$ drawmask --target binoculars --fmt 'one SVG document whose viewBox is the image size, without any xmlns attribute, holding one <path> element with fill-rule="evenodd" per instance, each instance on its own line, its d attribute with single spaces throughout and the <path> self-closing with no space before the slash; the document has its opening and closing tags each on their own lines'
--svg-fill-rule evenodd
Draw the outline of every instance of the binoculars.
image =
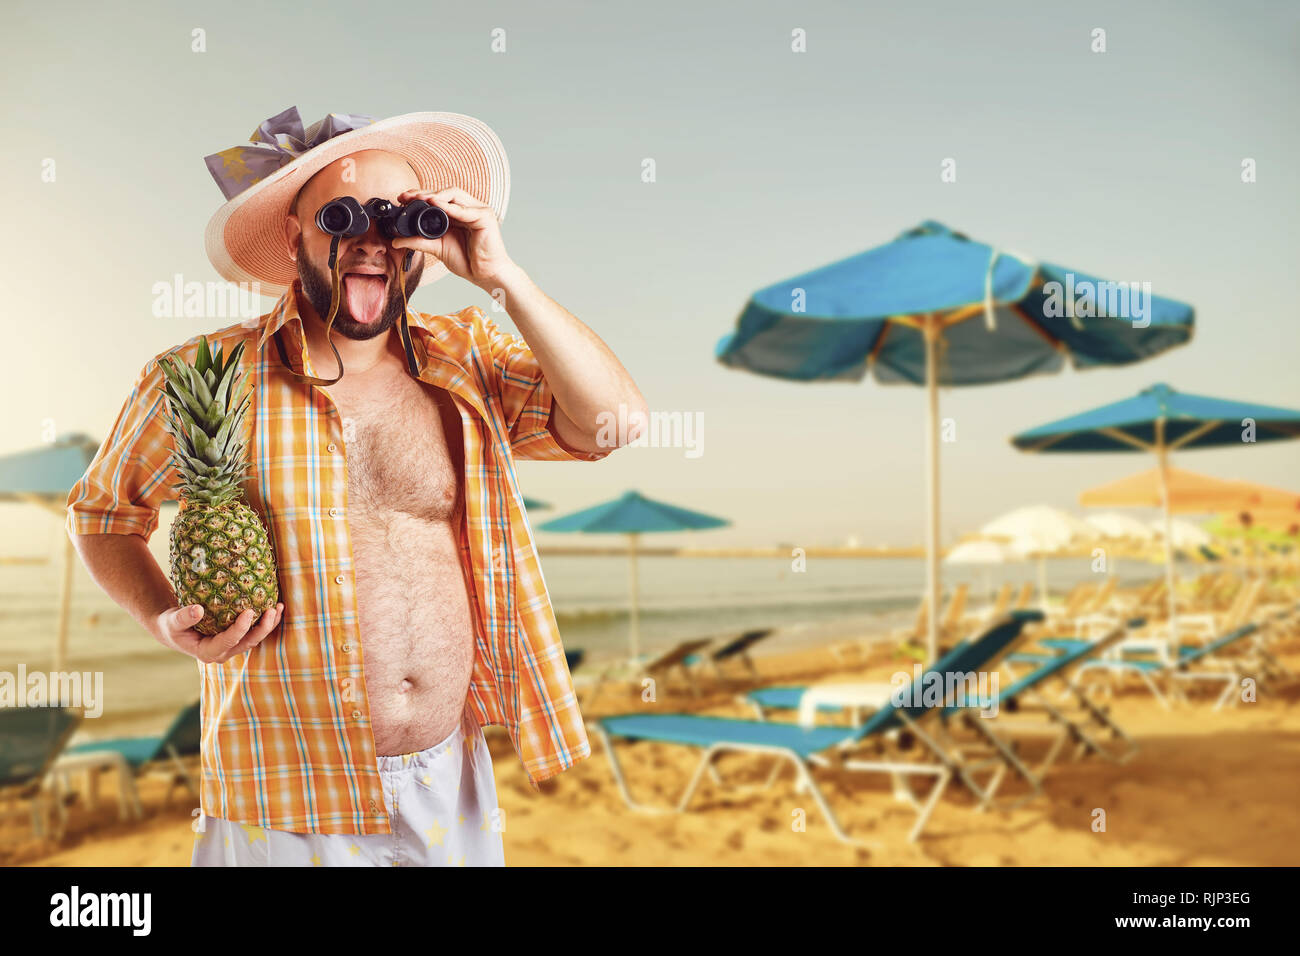
<svg viewBox="0 0 1300 956">
<path fill-rule="evenodd" d="M 338 197 L 324 204 L 318 211 L 315 218 L 317 226 L 330 236 L 353 237 L 365 234 L 374 220 L 380 233 L 387 238 L 419 236 L 428 239 L 438 239 L 448 231 L 449 219 L 445 212 L 424 200 L 418 199 L 400 207 L 387 200 L 374 198 L 362 205 L 353 197 Z"/>
</svg>

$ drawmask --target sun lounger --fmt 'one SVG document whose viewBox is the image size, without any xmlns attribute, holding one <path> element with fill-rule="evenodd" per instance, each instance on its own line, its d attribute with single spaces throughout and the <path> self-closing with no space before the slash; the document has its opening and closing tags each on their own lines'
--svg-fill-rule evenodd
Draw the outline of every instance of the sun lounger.
<svg viewBox="0 0 1300 956">
<path fill-rule="evenodd" d="M 39 838 L 47 834 L 47 816 L 52 806 L 57 822 L 52 835 L 60 839 L 66 824 L 66 811 L 57 793 L 51 793 L 45 785 L 47 773 L 82 719 L 80 712 L 56 707 L 13 707 L 0 710 L 0 798 L 6 805 L 11 799 L 20 806 L 29 803 L 33 834 Z"/>
<path fill-rule="evenodd" d="M 1235 629 L 1249 622 L 1254 615 L 1264 590 L 1265 582 L 1261 580 L 1255 580 L 1239 590 L 1237 595 L 1225 612 L 1220 614 L 1210 611 L 1179 613 L 1177 622 L 1180 639 L 1198 635 L 1211 637 L 1215 634 L 1222 634 Z"/>
<path fill-rule="evenodd" d="M 914 621 L 910 626 L 895 630 L 885 637 L 876 636 L 839 641 L 828 646 L 828 650 L 837 661 L 843 663 L 868 651 L 874 646 L 882 644 L 894 644 L 911 640 L 925 640 L 928 627 L 928 602 L 923 597 L 919 604 Z"/>
<path fill-rule="evenodd" d="M 1137 744 L 1110 716 L 1109 709 L 1096 704 L 1073 679 L 1079 669 L 1123 640 L 1130 627 L 1140 626 L 1143 621 L 1137 620 L 1115 629 L 1098 640 L 1063 638 L 1047 638 L 1040 641 L 1055 652 L 1043 656 L 1032 670 L 1016 677 L 1011 684 L 999 693 L 999 710 L 996 717 L 989 719 L 966 712 L 966 724 L 987 737 L 994 746 L 1001 747 L 1005 737 L 1019 738 L 1027 734 L 1040 735 L 1044 730 L 1056 732 L 1046 755 L 1036 768 L 1028 768 L 1015 753 L 1005 755 L 1020 775 L 1030 783 L 1034 795 L 1041 791 L 1041 782 L 1066 744 L 1073 743 L 1075 760 L 1091 754 L 1119 763 L 1128 761 L 1138 750 Z M 1065 698 L 1073 698 L 1077 711 L 1073 719 L 1061 705 L 1050 700 L 1046 691 L 1054 685 L 1063 685 Z M 1035 710 L 1040 711 L 1045 720 L 1024 720 Z M 1098 739 L 1098 732 L 1110 736 L 1110 746 Z M 951 707 L 945 716 L 955 716 Z"/>
<path fill-rule="evenodd" d="M 747 671 L 749 676 L 755 679 L 760 678 L 757 669 L 749 653 L 750 649 L 773 633 L 771 628 L 746 631 L 737 637 L 723 642 L 709 652 L 709 659 L 716 672 L 721 673 L 723 667 L 738 661 Z"/>
<path fill-rule="evenodd" d="M 1083 608 L 1090 602 L 1097 590 L 1096 583 L 1082 582 L 1075 585 L 1063 598 L 1061 608 L 1048 611 L 1048 621 L 1049 625 L 1061 620 L 1069 620 L 1083 612 Z"/>
<path fill-rule="evenodd" d="M 671 743 L 703 749 L 703 756 L 674 810 L 684 812 L 707 769 L 721 783 L 712 763 L 724 752 L 771 756 L 777 759 L 766 785 L 771 787 L 786 762 L 793 766 L 798 785 L 808 791 L 840 841 L 863 844 L 844 831 L 813 776 L 815 767 L 886 774 L 897 779 L 924 775 L 935 779 L 924 802 L 907 790 L 918 816 L 908 839 L 918 839 L 950 779 L 959 778 L 977 797 L 982 808 L 989 805 L 1008 765 L 1000 758 L 976 764 L 966 758 L 960 749 L 947 745 L 937 716 L 946 702 L 931 704 L 924 693 L 929 683 L 950 673 L 970 673 L 990 666 L 1021 637 L 1025 626 L 1042 618 L 1038 611 L 1021 611 L 1001 620 L 975 641 L 961 643 L 914 681 L 911 700 L 901 707 L 892 701 L 858 727 L 803 727 L 792 724 L 686 714 L 632 714 L 601 718 L 589 725 L 603 743 L 620 793 L 630 809 L 661 812 L 667 809 L 638 803 L 632 796 L 615 751 L 615 741 Z M 984 782 L 976 781 L 974 774 L 992 765 L 995 772 Z M 921 746 L 899 750 L 903 730 L 908 738 Z"/>
<path fill-rule="evenodd" d="M 1130 600 L 1112 595 L 1104 606 L 1095 607 L 1075 616 L 1070 623 L 1073 631 L 1084 637 L 1090 637 L 1111 631 L 1129 619 L 1140 617 L 1148 621 L 1160 620 L 1167 617 L 1168 608 L 1166 600 L 1167 588 L 1163 578 L 1151 583 Z"/>
<path fill-rule="evenodd" d="M 199 797 L 198 789 L 182 758 L 199 753 L 201 736 L 201 721 L 200 702 L 196 701 L 181 710 L 162 736 L 147 736 L 90 741 L 68 748 L 65 752 L 68 759 L 64 766 L 68 766 L 79 757 L 93 753 L 107 752 L 120 755 L 134 778 L 156 772 L 165 775 L 171 780 L 163 803 L 170 803 L 172 792 L 178 784 L 185 786 L 193 797 Z M 131 797 L 136 791 L 129 777 L 123 784 L 131 783 Z M 61 769 L 60 762 L 56 762 L 55 769 Z"/>
<path fill-rule="evenodd" d="M 1142 626 L 1140 618 L 1096 641 L 1067 638 L 1043 638 L 1037 642 L 1050 650 L 1039 654 L 1016 653 L 1008 656 L 1032 661 L 1035 666 L 1029 672 L 1013 677 L 1011 685 L 998 690 L 999 713 L 989 726 L 988 719 L 967 708 L 950 707 L 945 709 L 944 718 L 961 717 L 990 743 L 1032 787 L 1031 797 L 1041 790 L 1041 781 L 1066 743 L 1074 741 L 1076 759 L 1090 753 L 1121 763 L 1131 758 L 1138 748 L 1130 736 L 1110 718 L 1108 709 L 1098 706 L 1070 681 L 1076 667 L 1122 640 L 1130 627 Z M 752 691 L 742 699 L 755 708 L 758 718 L 767 720 L 774 711 L 810 710 L 807 694 L 820 686 L 773 686 Z M 1005 747 L 1000 735 L 1024 736 L 1027 731 L 1040 736 L 1044 729 L 1057 734 L 1040 766 L 1030 770 L 1013 751 Z M 1054 683 L 1063 684 L 1078 706 L 1078 717 L 1071 719 L 1060 706 L 1049 701 L 1043 692 Z M 815 705 L 816 713 L 848 715 L 852 726 L 861 724 L 859 708 L 837 703 L 820 702 Z M 1032 708 L 1040 709 L 1048 720 L 1028 723 L 1022 717 Z M 1115 751 L 1096 738 L 1101 731 L 1120 743 Z M 870 697 L 877 685 L 861 685 L 865 697 Z M 1015 723 L 1006 714 L 1021 714 L 1022 718 Z"/>
<path fill-rule="evenodd" d="M 1098 672 L 1113 675 L 1138 675 L 1163 707 L 1169 708 L 1169 699 L 1187 700 L 1182 684 L 1200 682 L 1221 682 L 1224 687 L 1213 708 L 1219 709 L 1230 700 L 1236 705 L 1244 673 L 1241 665 L 1254 663 L 1248 657 L 1244 660 L 1232 656 L 1231 651 L 1248 645 L 1247 639 L 1257 638 L 1260 624 L 1251 621 L 1206 644 L 1181 647 L 1176 659 L 1122 658 L 1090 661 L 1081 668 L 1083 673 Z"/>
<path fill-rule="evenodd" d="M 962 623 L 967 628 L 982 626 L 1005 615 L 1011 608 L 1013 585 L 1009 582 L 1004 582 L 1000 588 L 995 598 L 985 606 L 974 611 L 968 612 Z"/>
<path fill-rule="evenodd" d="M 698 697 L 700 692 L 693 670 L 698 662 L 697 655 L 714 642 L 714 637 L 686 639 L 666 651 L 651 657 L 644 656 L 630 661 L 625 659 L 614 662 L 600 674 L 583 706 L 591 707 L 602 688 L 619 669 L 630 671 L 632 681 L 651 679 L 656 685 L 669 682 L 678 676 L 683 677 L 693 695 Z"/>
<path fill-rule="evenodd" d="M 893 632 L 886 636 L 872 636 L 838 642 L 827 647 L 838 662 L 846 662 L 849 658 L 863 653 L 880 644 L 900 645 L 918 650 L 928 639 L 928 601 L 923 597 L 919 604 L 916 618 L 911 626 Z M 950 643 L 957 635 L 965 610 L 969 587 L 965 582 L 954 589 L 937 629 L 940 644 Z"/>
<path fill-rule="evenodd" d="M 1175 603 L 1179 611 L 1190 611 L 1200 609 L 1226 609 L 1240 591 L 1241 581 L 1234 573 L 1226 571 L 1214 571 L 1199 576 L 1195 582 L 1190 596 L 1178 596 Z"/>
</svg>

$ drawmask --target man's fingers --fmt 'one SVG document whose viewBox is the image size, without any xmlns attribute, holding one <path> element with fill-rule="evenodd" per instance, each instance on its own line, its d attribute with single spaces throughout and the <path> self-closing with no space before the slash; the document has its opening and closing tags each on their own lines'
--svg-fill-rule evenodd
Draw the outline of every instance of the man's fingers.
<svg viewBox="0 0 1300 956">
<path fill-rule="evenodd" d="M 201 605 L 194 604 L 182 607 L 177 607 L 163 613 L 163 621 L 165 629 L 172 633 L 184 632 L 193 628 L 203 616 L 204 611 Z"/>
<path fill-rule="evenodd" d="M 247 634 L 232 648 L 223 656 L 222 661 L 246 652 L 259 644 L 273 631 L 280 621 L 284 605 L 281 603 L 263 613 L 256 626 L 249 630 Z"/>
<path fill-rule="evenodd" d="M 170 646 L 205 663 L 221 663 L 240 653 L 246 652 L 258 644 L 275 629 L 280 622 L 284 606 L 282 602 L 259 615 L 251 609 L 243 611 L 225 631 L 210 637 L 201 634 L 194 628 L 202 618 L 205 609 L 198 605 L 175 608 L 165 612 L 160 617 L 163 634 Z"/>
<path fill-rule="evenodd" d="M 202 642 L 200 659 L 210 663 L 225 658 L 226 653 L 235 647 L 243 638 L 256 620 L 257 614 L 251 610 L 246 610 L 240 613 L 233 624 L 223 632 L 206 639 Z"/>
<path fill-rule="evenodd" d="M 446 201 L 451 201 L 465 208 L 484 209 L 491 208 L 460 187 L 447 187 L 441 190 L 423 189 L 412 189 L 404 191 L 398 196 L 398 202 L 405 203 L 416 198 L 428 200 L 439 199 Z"/>
</svg>

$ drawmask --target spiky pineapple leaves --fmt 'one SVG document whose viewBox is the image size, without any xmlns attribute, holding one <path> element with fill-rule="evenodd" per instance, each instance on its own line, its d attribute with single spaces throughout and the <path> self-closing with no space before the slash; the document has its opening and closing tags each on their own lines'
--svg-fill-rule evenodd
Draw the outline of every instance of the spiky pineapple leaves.
<svg viewBox="0 0 1300 956">
<path fill-rule="evenodd" d="M 251 393 L 238 396 L 242 375 L 239 365 L 245 343 L 239 342 L 224 358 L 220 346 L 213 353 L 205 336 L 201 336 L 194 364 L 186 364 L 174 355 L 162 358 L 158 364 L 167 382 L 157 390 L 163 395 L 169 414 L 163 426 L 173 438 L 171 460 L 183 480 L 173 487 L 183 499 L 197 499 L 213 506 L 241 497 L 239 485 L 245 468 L 243 426 L 251 398 Z"/>
</svg>

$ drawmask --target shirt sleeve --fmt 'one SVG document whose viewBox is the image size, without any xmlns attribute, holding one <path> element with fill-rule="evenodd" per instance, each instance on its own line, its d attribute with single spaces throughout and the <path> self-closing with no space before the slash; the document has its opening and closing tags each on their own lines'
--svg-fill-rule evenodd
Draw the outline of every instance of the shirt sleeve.
<svg viewBox="0 0 1300 956">
<path fill-rule="evenodd" d="M 161 355 L 148 363 L 139 375 L 109 434 L 98 450 L 80 481 L 72 488 L 67 501 L 67 530 L 76 534 L 136 534 L 147 540 L 157 528 L 160 504 L 177 497 L 171 486 L 179 477 L 170 463 L 171 437 L 163 426 L 166 413 L 159 389 L 165 381 L 158 360 Z"/>
<path fill-rule="evenodd" d="M 536 359 L 528 346 L 522 339 L 501 331 L 479 308 L 473 307 L 475 318 L 482 326 L 489 344 L 495 380 L 510 437 L 511 448 L 515 457 L 524 460 L 563 460 L 598 461 L 608 456 L 614 447 L 595 452 L 576 449 L 565 443 L 554 431 L 554 400 L 549 386 Z"/>
</svg>

